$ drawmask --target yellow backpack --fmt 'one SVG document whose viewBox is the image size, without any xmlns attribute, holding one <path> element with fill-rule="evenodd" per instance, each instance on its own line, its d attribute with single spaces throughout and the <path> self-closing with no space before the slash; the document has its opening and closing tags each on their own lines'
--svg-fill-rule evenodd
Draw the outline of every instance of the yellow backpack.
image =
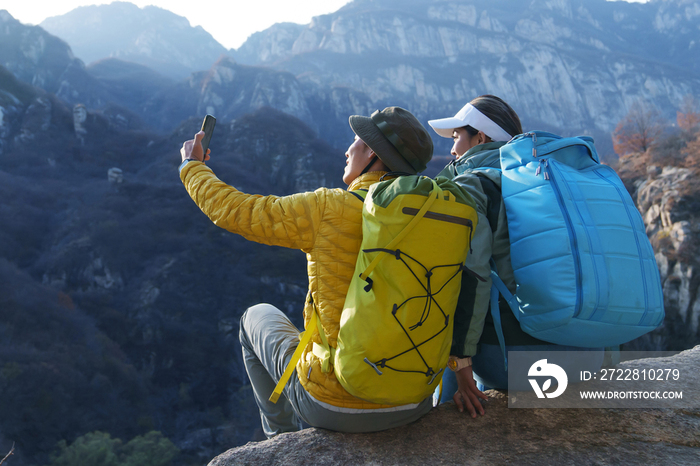
<svg viewBox="0 0 700 466">
<path fill-rule="evenodd" d="M 315 314 L 312 318 L 292 359 L 270 399 L 276 401 L 311 335 L 318 329 L 322 344 L 314 344 L 313 351 L 322 362 L 322 371 L 334 370 L 338 381 L 352 395 L 371 402 L 394 405 L 420 402 L 434 392 L 448 359 L 452 340 L 453 318 L 461 286 L 461 274 L 477 219 L 474 201 L 466 191 L 450 180 L 440 177 L 435 180 L 424 176 L 412 175 L 399 177 L 372 185 L 366 195 L 363 208 L 363 240 L 342 313 L 336 349 L 329 345 Z"/>
</svg>

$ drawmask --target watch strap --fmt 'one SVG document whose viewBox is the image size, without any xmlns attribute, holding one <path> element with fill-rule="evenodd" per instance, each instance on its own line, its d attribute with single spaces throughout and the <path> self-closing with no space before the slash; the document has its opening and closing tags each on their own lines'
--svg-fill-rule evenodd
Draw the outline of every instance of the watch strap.
<svg viewBox="0 0 700 466">
<path fill-rule="evenodd" d="M 472 358 L 470 357 L 463 358 L 459 358 L 455 356 L 451 356 L 448 360 L 448 366 L 452 371 L 457 372 L 464 368 L 472 366 Z"/>
</svg>

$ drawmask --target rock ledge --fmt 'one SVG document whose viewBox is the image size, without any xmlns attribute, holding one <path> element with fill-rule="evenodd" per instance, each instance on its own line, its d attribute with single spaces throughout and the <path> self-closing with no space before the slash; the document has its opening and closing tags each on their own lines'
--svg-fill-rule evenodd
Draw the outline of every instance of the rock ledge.
<svg viewBox="0 0 700 466">
<path fill-rule="evenodd" d="M 672 357 L 673 364 L 687 374 L 683 396 L 698 401 L 693 408 L 677 409 L 508 409 L 506 394 L 496 391 L 486 392 L 492 397 L 486 405 L 486 415 L 475 420 L 457 411 L 452 403 L 441 405 L 413 424 L 382 432 L 369 434 L 347 434 L 313 428 L 294 433 L 283 434 L 269 440 L 234 448 L 213 459 L 208 466 L 279 464 L 350 465 L 399 465 L 450 464 L 494 465 L 507 464 L 527 465 L 558 464 L 592 465 L 605 464 L 646 465 L 657 464 L 700 465 L 700 346 Z M 635 367 L 646 364 L 653 368 L 655 359 L 635 360 Z"/>
</svg>

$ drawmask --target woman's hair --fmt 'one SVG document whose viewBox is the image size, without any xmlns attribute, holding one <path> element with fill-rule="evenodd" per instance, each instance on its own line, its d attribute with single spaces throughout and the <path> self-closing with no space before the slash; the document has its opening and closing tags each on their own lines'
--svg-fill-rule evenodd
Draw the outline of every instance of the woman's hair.
<svg viewBox="0 0 700 466">
<path fill-rule="evenodd" d="M 483 95 L 474 99 L 470 102 L 474 107 L 498 125 L 505 131 L 512 136 L 520 134 L 523 132 L 520 120 L 517 114 L 507 103 L 497 96 L 491 95 Z M 479 131 L 469 126 L 463 127 L 471 136 L 476 135 Z"/>
</svg>

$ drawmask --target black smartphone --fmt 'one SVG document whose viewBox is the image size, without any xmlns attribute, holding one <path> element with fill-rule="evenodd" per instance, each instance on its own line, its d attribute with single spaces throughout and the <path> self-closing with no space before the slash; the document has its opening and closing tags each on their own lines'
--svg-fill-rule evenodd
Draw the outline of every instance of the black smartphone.
<svg viewBox="0 0 700 466">
<path fill-rule="evenodd" d="M 201 131 L 204 131 L 205 134 L 201 142 L 203 149 L 203 157 L 205 157 L 213 132 L 216 123 L 216 119 L 214 116 L 207 114 L 204 119 L 202 124 Z"/>
</svg>

